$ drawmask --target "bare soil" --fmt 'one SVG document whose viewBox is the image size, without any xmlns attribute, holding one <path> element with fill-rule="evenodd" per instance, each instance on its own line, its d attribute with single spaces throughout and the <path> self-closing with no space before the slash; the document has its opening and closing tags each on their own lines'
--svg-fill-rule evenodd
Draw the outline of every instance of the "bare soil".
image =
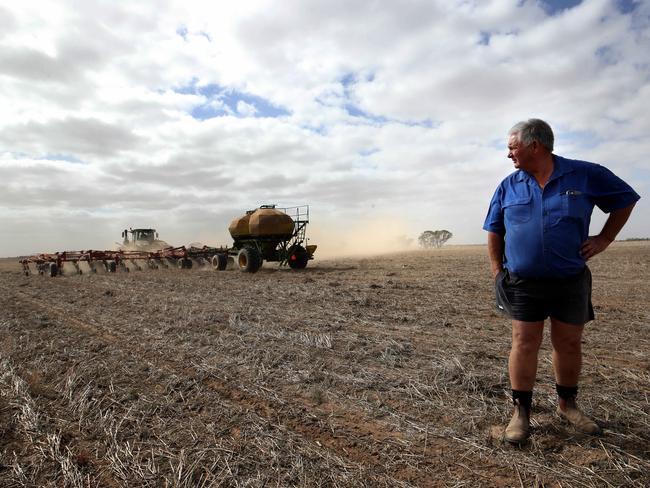
<svg viewBox="0 0 650 488">
<path fill-rule="evenodd" d="M 501 437 L 510 412 L 507 360 L 510 341 L 509 321 L 495 311 L 485 246 L 462 246 L 360 259 L 314 260 L 301 272 L 267 265 L 255 274 L 197 268 L 57 276 L 24 276 L 16 260 L 0 261 L 0 486 L 140 487 L 179 486 L 423 487 L 436 486 L 650 486 L 650 313 L 648 309 L 650 249 L 649 243 L 617 243 L 591 263 L 597 319 L 586 328 L 580 405 L 605 428 L 601 438 L 579 434 L 555 416 L 556 405 L 548 336 L 541 351 L 534 407 L 534 428 L 529 444 L 518 449 L 502 443 Z"/>
</svg>

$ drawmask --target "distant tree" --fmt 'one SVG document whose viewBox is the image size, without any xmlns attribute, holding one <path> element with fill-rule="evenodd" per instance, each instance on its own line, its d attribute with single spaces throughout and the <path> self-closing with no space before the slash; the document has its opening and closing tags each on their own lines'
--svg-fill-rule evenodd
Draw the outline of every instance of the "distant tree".
<svg viewBox="0 0 650 488">
<path fill-rule="evenodd" d="M 453 235 L 450 231 L 442 229 L 444 230 L 429 231 L 431 230 L 424 231 L 418 238 L 418 242 L 420 246 L 426 249 L 431 248 L 439 248 L 450 239 Z"/>
</svg>

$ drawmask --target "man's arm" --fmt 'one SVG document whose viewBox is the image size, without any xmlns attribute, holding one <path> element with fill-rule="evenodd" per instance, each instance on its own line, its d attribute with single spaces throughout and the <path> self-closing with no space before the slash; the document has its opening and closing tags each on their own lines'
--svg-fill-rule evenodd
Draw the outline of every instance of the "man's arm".
<svg viewBox="0 0 650 488">
<path fill-rule="evenodd" d="M 494 278 L 503 268 L 503 262 L 504 240 L 503 236 L 497 233 L 488 231 L 488 254 L 490 261 L 491 271 Z"/>
<path fill-rule="evenodd" d="M 588 238 L 581 246 L 581 254 L 584 259 L 588 260 L 594 256 L 604 251 L 614 240 L 627 221 L 635 205 L 636 202 L 628 206 L 611 212 L 599 235 Z"/>
</svg>

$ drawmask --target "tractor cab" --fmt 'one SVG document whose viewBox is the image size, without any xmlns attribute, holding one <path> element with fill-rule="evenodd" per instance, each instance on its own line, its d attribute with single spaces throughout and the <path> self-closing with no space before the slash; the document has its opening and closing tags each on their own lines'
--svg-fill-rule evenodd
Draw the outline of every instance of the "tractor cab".
<svg viewBox="0 0 650 488">
<path fill-rule="evenodd" d="M 132 246 L 149 246 L 153 244 L 155 240 L 159 237 L 155 229 L 142 229 L 132 229 L 126 230 L 126 229 L 122 232 L 123 242 L 125 246 L 131 245 Z M 129 240 L 129 233 L 131 237 Z"/>
</svg>

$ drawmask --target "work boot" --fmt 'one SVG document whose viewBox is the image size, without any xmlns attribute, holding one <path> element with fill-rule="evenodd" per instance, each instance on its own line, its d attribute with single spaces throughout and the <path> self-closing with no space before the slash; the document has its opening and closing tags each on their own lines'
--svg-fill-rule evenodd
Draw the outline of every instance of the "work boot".
<svg viewBox="0 0 650 488">
<path fill-rule="evenodd" d="M 513 416 L 505 430 L 504 436 L 504 440 L 512 444 L 523 444 L 527 439 L 529 435 L 530 409 L 520 404 L 518 400 L 515 400 Z"/>
<path fill-rule="evenodd" d="M 590 418 L 581 411 L 577 406 L 575 400 L 567 400 L 565 410 L 562 410 L 558 405 L 557 413 L 560 417 L 565 419 L 579 432 L 592 435 L 597 435 L 602 432 L 600 427 Z"/>
</svg>

